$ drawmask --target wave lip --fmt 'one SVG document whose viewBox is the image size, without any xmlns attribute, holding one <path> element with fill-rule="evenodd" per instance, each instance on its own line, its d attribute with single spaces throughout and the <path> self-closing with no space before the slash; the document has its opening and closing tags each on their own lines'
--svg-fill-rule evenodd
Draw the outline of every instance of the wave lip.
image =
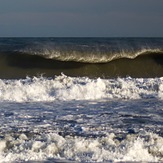
<svg viewBox="0 0 163 163">
<path fill-rule="evenodd" d="M 48 101 L 63 100 L 67 101 L 72 100 L 90 100 L 115 99 L 136 99 L 163 98 L 163 78 L 151 78 L 147 79 L 143 78 L 130 78 L 104 79 L 91 79 L 83 77 L 84 78 L 74 78 L 63 75 L 59 75 L 53 79 L 43 78 L 44 77 L 36 78 L 37 77 L 31 78 L 27 77 L 26 79 L 16 80 L 0 80 L 0 102 L 7 101 L 19 102 L 42 101 Z"/>
<path fill-rule="evenodd" d="M 72 50 L 68 51 L 61 50 L 47 49 L 36 50 L 32 49 L 22 50 L 19 52 L 23 53 L 40 56 L 45 58 L 50 59 L 61 61 L 69 61 L 85 63 L 106 63 L 111 62 L 111 61 L 125 58 L 130 59 L 134 59 L 140 56 L 154 54 L 158 54 L 163 55 L 163 50 L 161 49 L 157 49 L 143 48 L 145 49 L 135 50 L 122 50 L 114 52 L 115 51 L 108 51 L 104 52 L 100 51 L 83 51 L 85 52 Z"/>
</svg>

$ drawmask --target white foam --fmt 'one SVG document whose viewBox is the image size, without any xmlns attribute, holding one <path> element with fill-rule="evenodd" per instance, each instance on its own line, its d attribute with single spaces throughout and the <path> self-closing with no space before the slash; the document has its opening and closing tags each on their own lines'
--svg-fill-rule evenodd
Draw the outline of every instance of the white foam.
<svg viewBox="0 0 163 163">
<path fill-rule="evenodd" d="M 0 152 L 4 151 L 4 150 L 6 147 L 6 141 L 2 140 L 0 140 Z"/>
<path fill-rule="evenodd" d="M 70 136 L 64 137 L 61 136 L 56 133 L 51 133 L 49 134 L 42 134 L 38 135 L 35 139 L 29 139 L 23 140 L 19 137 L 18 139 L 12 137 L 11 141 L 7 139 L 3 140 L 7 145 L 4 149 L 0 151 L 0 162 L 23 161 L 32 161 L 46 160 L 47 158 L 60 159 L 64 159 L 78 161 L 90 162 L 119 161 L 148 161 L 152 162 L 159 161 L 163 161 L 163 151 L 162 146 L 163 138 L 155 134 L 149 133 L 145 133 L 142 139 L 140 135 L 128 135 L 125 139 L 120 141 L 116 139 L 116 135 L 112 133 L 104 137 L 98 138 L 89 138 L 79 137 L 75 136 L 75 137 Z"/>
<path fill-rule="evenodd" d="M 18 102 L 39 101 L 43 101 L 66 100 L 89 100 L 106 99 L 104 98 L 110 99 L 114 98 L 123 99 L 130 99 L 153 98 L 163 98 L 163 78 L 152 78 L 146 79 L 142 78 L 138 79 L 128 77 L 128 78 L 107 79 L 103 79 L 97 78 L 99 79 L 80 78 L 76 78 L 68 77 L 62 74 L 62 75 L 58 76 L 53 79 L 49 79 L 41 77 L 37 78 L 38 77 L 31 78 L 27 77 L 26 79 L 14 80 L 0 80 L 0 101 L 13 101 Z"/>
</svg>

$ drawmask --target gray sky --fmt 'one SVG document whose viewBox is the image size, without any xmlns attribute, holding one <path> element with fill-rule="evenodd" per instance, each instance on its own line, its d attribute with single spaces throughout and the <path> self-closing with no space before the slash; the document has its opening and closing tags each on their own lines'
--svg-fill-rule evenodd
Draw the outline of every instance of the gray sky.
<svg viewBox="0 0 163 163">
<path fill-rule="evenodd" d="M 127 37 L 131 36 L 142 37 L 163 37 L 163 0 L 0 0 L 0 37 L 19 36 L 23 37 L 26 36 L 31 36 L 64 37 Z"/>
</svg>

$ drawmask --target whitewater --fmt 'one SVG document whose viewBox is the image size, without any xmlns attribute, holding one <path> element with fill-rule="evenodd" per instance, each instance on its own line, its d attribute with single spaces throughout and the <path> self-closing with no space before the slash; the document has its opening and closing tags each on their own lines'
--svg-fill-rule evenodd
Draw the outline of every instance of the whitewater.
<svg viewBox="0 0 163 163">
<path fill-rule="evenodd" d="M 98 78 L 96 79 L 92 79 L 85 77 L 69 77 L 63 74 L 54 78 L 36 77 L 31 78 L 27 77 L 26 79 L 14 80 L 0 80 L 0 101 L 2 102 L 6 101 L 17 102 L 26 102 L 45 101 L 50 102 L 48 101 L 62 100 L 66 101 L 75 100 L 89 100 L 112 99 L 145 99 L 154 98 L 163 99 L 163 78 L 133 78 L 129 77 L 125 78 L 109 79 L 102 79 Z"/>
<path fill-rule="evenodd" d="M 162 118 L 163 112 L 162 106 L 163 90 L 163 78 L 133 78 L 99 79 L 92 79 L 85 77 L 70 77 L 63 74 L 52 78 L 37 77 L 14 80 L 0 80 L 0 101 L 1 105 L 0 110 L 0 162 L 46 161 L 63 162 L 75 161 L 82 162 L 98 162 L 141 161 L 154 162 L 163 161 L 163 150 L 162 146 L 163 142 Z"/>
</svg>

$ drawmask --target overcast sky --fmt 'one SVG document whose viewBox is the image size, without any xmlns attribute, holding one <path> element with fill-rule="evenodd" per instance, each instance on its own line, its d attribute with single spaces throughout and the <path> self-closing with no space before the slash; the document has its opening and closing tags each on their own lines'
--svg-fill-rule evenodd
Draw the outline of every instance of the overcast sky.
<svg viewBox="0 0 163 163">
<path fill-rule="evenodd" d="M 142 37 L 163 37 L 163 0 L 0 0 L 0 37 L 4 37 L 17 36 L 22 37 L 27 36 L 32 37 L 30 36 L 63 37 L 127 37 L 131 36 Z"/>
</svg>

